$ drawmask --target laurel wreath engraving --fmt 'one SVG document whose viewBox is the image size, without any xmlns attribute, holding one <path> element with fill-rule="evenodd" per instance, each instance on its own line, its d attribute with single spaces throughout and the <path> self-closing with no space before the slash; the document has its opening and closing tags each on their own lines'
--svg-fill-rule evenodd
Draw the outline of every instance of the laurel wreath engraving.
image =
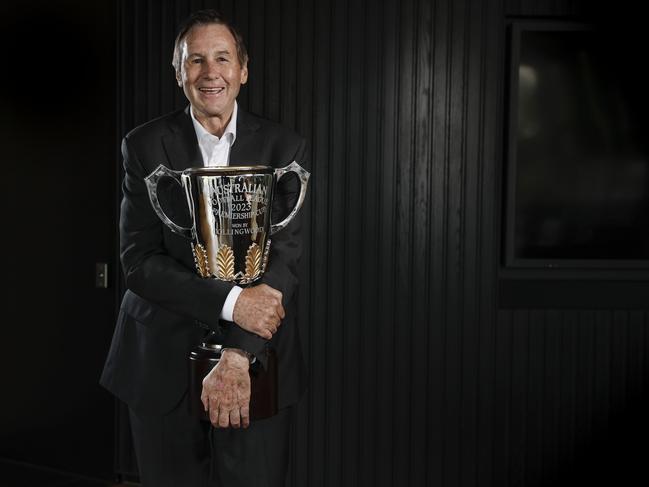
<svg viewBox="0 0 649 487">
<path fill-rule="evenodd" d="M 220 246 L 216 257 L 217 273 L 217 277 L 221 279 L 228 280 L 232 280 L 234 277 L 234 254 L 232 250 L 229 246 L 224 244 Z"/>
<path fill-rule="evenodd" d="M 255 278 L 260 273 L 261 269 L 262 259 L 263 255 L 261 249 L 257 244 L 253 242 L 249 247 L 247 252 L 246 261 L 246 270 L 245 277 L 251 279 Z"/>
<path fill-rule="evenodd" d="M 206 278 L 210 276 L 207 253 L 206 249 L 199 243 L 198 243 L 192 248 L 196 267 L 198 272 L 201 277 Z"/>
</svg>

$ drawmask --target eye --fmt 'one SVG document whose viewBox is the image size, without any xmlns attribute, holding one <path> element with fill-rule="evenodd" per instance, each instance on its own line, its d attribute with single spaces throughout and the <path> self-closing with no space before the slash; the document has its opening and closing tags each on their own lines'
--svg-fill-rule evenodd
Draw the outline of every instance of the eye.
<svg viewBox="0 0 649 487">
<path fill-rule="evenodd" d="M 190 61 L 193 64 L 200 64 L 204 61 L 203 60 L 199 58 L 196 58 Z"/>
<path fill-rule="evenodd" d="M 229 61 L 229 59 L 225 57 L 218 57 L 217 60 L 219 63 L 225 63 Z"/>
</svg>

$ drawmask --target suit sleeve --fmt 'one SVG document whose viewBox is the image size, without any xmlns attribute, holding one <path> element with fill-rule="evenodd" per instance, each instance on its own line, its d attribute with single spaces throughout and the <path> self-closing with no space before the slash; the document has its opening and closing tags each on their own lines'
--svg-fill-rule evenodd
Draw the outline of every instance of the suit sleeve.
<svg viewBox="0 0 649 487">
<path fill-rule="evenodd" d="M 232 285 L 213 279 L 204 279 L 169 255 L 164 244 L 163 225 L 151 206 L 144 178 L 147 174 L 127 136 L 122 142 L 122 151 L 124 163 L 123 197 L 121 205 L 120 222 L 120 255 L 127 287 L 140 296 L 170 311 L 201 321 L 214 330 L 218 330 L 220 311 Z"/>
<path fill-rule="evenodd" d="M 260 281 L 282 292 L 283 298 L 283 303 L 285 307 L 292 301 L 298 287 L 298 265 L 302 250 L 301 223 L 301 211 L 296 216 L 286 228 L 271 237 L 271 245 L 267 268 Z M 279 222 L 291 211 L 298 199 L 300 190 L 300 183 L 298 179 L 287 175 L 281 179 L 276 188 L 273 203 L 273 222 Z M 268 341 L 235 325 L 230 327 L 223 346 L 243 349 L 256 356 L 265 367 L 265 346 Z M 302 139 L 292 159 L 304 166 L 306 151 L 306 142 Z"/>
</svg>

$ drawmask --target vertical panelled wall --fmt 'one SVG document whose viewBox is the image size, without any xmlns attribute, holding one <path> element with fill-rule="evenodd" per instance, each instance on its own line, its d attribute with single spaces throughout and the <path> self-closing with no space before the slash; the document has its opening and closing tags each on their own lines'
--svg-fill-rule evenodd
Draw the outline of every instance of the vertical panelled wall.
<svg viewBox="0 0 649 487">
<path fill-rule="evenodd" d="M 497 395 L 498 409 L 494 447 L 495 485 L 631 485 L 648 480 L 645 465 L 647 454 L 646 438 L 649 430 L 647 387 L 649 334 L 645 331 L 648 321 L 647 312 L 642 310 L 549 310 L 509 309 L 499 311 L 497 331 Z"/>
<path fill-rule="evenodd" d="M 626 400 L 641 394 L 646 363 L 645 313 L 627 311 L 497 310 L 504 64 L 506 15 L 571 16 L 578 2 L 552 0 L 336 0 L 124 1 L 120 2 L 120 82 L 119 133 L 185 104 L 170 65 L 175 26 L 193 9 L 215 6 L 233 18 L 247 40 L 251 59 L 249 82 L 239 97 L 242 107 L 295 128 L 311 141 L 312 186 L 304 211 L 306 227 L 300 298 L 302 336 L 310 370 L 310 388 L 297 410 L 290 475 L 291 486 L 360 486 L 553 485 L 587 470 L 574 467 L 602 450 L 592 433 L 614 423 L 614 411 L 625 411 Z M 119 469 L 130 473 L 128 441 L 123 439 Z"/>
<path fill-rule="evenodd" d="M 175 25 L 193 9 L 215 6 L 231 16 L 241 29 L 250 49 L 249 82 L 239 98 L 242 107 L 295 128 L 311 141 L 312 186 L 304 212 L 307 228 L 300 297 L 302 336 L 310 370 L 310 387 L 298 409 L 290 474 L 291 486 L 473 485 L 491 478 L 494 405 L 495 300 L 497 184 L 503 19 L 500 1 L 354 0 L 179 1 L 121 1 L 120 24 L 120 133 L 184 104 L 181 91 L 175 86 L 170 61 Z M 119 469 L 130 473 L 129 448 L 124 439 Z"/>
</svg>

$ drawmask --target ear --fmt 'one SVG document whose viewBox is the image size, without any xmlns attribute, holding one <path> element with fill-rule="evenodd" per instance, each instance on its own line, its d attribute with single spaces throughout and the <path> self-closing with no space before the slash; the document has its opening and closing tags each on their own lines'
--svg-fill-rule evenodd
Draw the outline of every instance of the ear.
<svg viewBox="0 0 649 487">
<path fill-rule="evenodd" d="M 180 70 L 176 70 L 175 73 L 176 80 L 179 87 L 182 87 L 183 85 L 182 80 L 182 76 Z"/>
<path fill-rule="evenodd" d="M 241 85 L 246 84 L 248 77 L 248 73 L 247 62 L 241 69 Z"/>
</svg>

